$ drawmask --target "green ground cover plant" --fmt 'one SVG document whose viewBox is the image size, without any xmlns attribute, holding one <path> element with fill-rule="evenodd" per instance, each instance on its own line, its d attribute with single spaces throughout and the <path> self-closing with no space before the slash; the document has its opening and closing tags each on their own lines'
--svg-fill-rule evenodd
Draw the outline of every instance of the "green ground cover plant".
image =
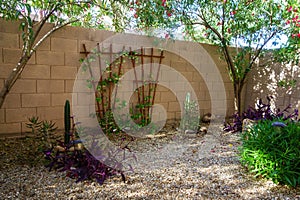
<svg viewBox="0 0 300 200">
<path fill-rule="evenodd" d="M 240 149 L 241 163 L 256 177 L 261 177 L 270 179 L 277 184 L 285 184 L 289 186 L 296 187 L 300 185 L 300 121 L 295 121 L 279 119 L 274 119 L 272 120 L 260 120 L 250 129 L 241 134 L 241 139 L 243 144 Z"/>
</svg>

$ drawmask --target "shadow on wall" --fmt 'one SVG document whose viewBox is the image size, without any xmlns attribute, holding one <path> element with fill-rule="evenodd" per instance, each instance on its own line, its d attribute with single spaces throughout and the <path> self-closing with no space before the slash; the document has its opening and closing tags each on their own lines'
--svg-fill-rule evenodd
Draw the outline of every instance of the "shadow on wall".
<svg viewBox="0 0 300 200">
<path fill-rule="evenodd" d="M 247 89 L 249 95 L 246 96 L 246 106 L 253 106 L 261 97 L 264 102 L 267 96 L 273 96 L 273 109 L 276 107 L 282 109 L 286 108 L 290 104 L 292 109 L 300 108 L 300 66 L 288 64 L 283 65 L 279 63 L 274 63 L 268 62 L 260 61 L 260 64 L 252 70 L 248 80 Z"/>
</svg>

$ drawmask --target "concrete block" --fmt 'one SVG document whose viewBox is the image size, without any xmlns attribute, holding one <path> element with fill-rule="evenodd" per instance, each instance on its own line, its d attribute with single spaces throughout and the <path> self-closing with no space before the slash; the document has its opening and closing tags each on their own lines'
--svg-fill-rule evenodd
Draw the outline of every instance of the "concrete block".
<svg viewBox="0 0 300 200">
<path fill-rule="evenodd" d="M 25 134 L 29 134 L 33 131 L 29 128 L 28 128 L 26 124 L 28 123 L 28 121 L 26 122 L 21 122 L 21 130 L 22 136 L 27 135 Z"/>
<path fill-rule="evenodd" d="M 231 82 L 225 82 L 224 85 L 226 91 L 231 91 L 229 90 L 233 91 L 234 90 L 233 85 Z"/>
<path fill-rule="evenodd" d="M 22 94 L 21 97 L 22 107 L 37 107 L 50 106 L 50 94 Z"/>
<path fill-rule="evenodd" d="M 54 65 L 64 65 L 64 54 L 63 52 L 59 52 L 41 51 L 37 51 L 36 54 L 36 62 L 37 64 Z"/>
<path fill-rule="evenodd" d="M 63 135 L 64 131 L 64 119 L 63 118 L 61 119 L 57 119 L 52 121 L 56 123 L 55 124 L 58 128 L 57 132 L 58 131 L 60 131 Z"/>
<path fill-rule="evenodd" d="M 44 40 L 37 49 L 38 50 L 50 50 L 50 38 L 48 38 Z M 39 39 L 38 37 L 38 39 L 37 42 Z"/>
<path fill-rule="evenodd" d="M 201 83 L 199 82 L 190 82 L 191 86 L 195 92 L 200 91 L 200 87 Z"/>
<path fill-rule="evenodd" d="M 169 89 L 161 85 L 157 85 L 156 92 L 165 92 L 169 91 Z"/>
<path fill-rule="evenodd" d="M 212 86 L 213 91 L 222 90 L 220 89 L 225 88 L 225 84 L 224 86 L 223 82 L 214 82 L 213 81 Z"/>
<path fill-rule="evenodd" d="M 186 91 L 185 88 L 185 82 L 178 82 L 180 81 L 172 83 L 172 88 L 174 88 L 176 92 L 185 91 Z"/>
<path fill-rule="evenodd" d="M 65 91 L 63 91 L 69 93 L 73 92 L 74 80 L 66 80 L 64 81 L 65 83 Z"/>
<path fill-rule="evenodd" d="M 154 103 L 161 102 L 161 92 L 156 91 L 154 101 Z M 152 98 L 151 99 L 151 102 L 154 96 L 153 95 L 153 91 L 151 94 Z"/>
<path fill-rule="evenodd" d="M 71 39 L 59 38 L 55 37 L 51 37 L 51 49 L 52 51 L 56 51 L 67 52 L 65 51 L 77 52 L 77 48 L 78 44 L 77 45 L 77 40 Z"/>
<path fill-rule="evenodd" d="M 46 65 L 27 65 L 21 75 L 21 78 L 34 79 L 49 79 L 50 77 L 50 66 Z"/>
<path fill-rule="evenodd" d="M 37 93 L 63 93 L 65 88 L 64 84 L 64 80 L 37 80 Z"/>
<path fill-rule="evenodd" d="M 170 73 L 170 70 L 161 70 L 160 73 L 159 78 L 165 81 L 175 82 L 178 81 L 179 77 L 177 76 L 180 76 L 176 73 L 177 74 L 173 73 Z"/>
<path fill-rule="evenodd" d="M 176 96 L 171 92 L 170 91 L 166 92 L 161 92 L 161 102 L 167 102 L 176 101 L 177 100 Z"/>
<path fill-rule="evenodd" d="M 176 70 L 180 72 L 188 71 L 187 70 L 187 68 L 186 68 L 188 64 L 187 62 L 172 61 L 171 60 L 171 64 L 170 66 Z"/>
<path fill-rule="evenodd" d="M 38 116 L 43 120 L 52 120 L 63 119 L 64 117 L 64 106 L 55 106 L 51 107 L 41 107 L 37 108 L 37 116 Z"/>
<path fill-rule="evenodd" d="M 179 103 L 177 102 L 169 102 L 168 107 L 168 111 L 171 112 L 176 111 L 177 112 L 181 110 L 180 107 Z"/>
<path fill-rule="evenodd" d="M 10 64 L 1 64 L 0 69 L 0 78 L 2 78 L 7 79 L 9 75 L 12 71 L 15 66 L 16 65 Z"/>
<path fill-rule="evenodd" d="M 180 120 L 181 118 L 181 112 L 175 112 L 175 119 Z"/>
<path fill-rule="evenodd" d="M 211 101 L 204 100 L 200 100 L 199 102 L 199 106 L 200 108 L 205 110 L 206 109 L 211 109 Z"/>
<path fill-rule="evenodd" d="M 175 114 L 177 113 L 175 112 L 167 112 L 167 119 L 176 119 Z"/>
<path fill-rule="evenodd" d="M 71 101 L 72 99 L 72 94 L 70 93 L 58 93 L 56 94 L 51 94 L 51 106 L 62 106 L 64 105 L 66 100 L 67 100 Z"/>
<path fill-rule="evenodd" d="M 227 90 L 226 92 L 226 96 L 227 100 L 234 99 L 234 91 L 232 90 Z"/>
<path fill-rule="evenodd" d="M 83 60 L 85 57 L 85 55 L 83 54 L 71 52 L 65 52 L 65 65 L 68 66 L 76 67 L 80 67 L 81 65 L 80 59 L 82 58 Z"/>
<path fill-rule="evenodd" d="M 11 93 L 35 93 L 36 91 L 36 80 L 35 80 L 20 79 L 19 78 L 13 86 L 10 92 Z"/>
<path fill-rule="evenodd" d="M 19 62 L 21 54 L 21 50 L 19 49 L 7 49 L 3 48 L 3 59 L 4 63 L 8 63 L 15 64 L 15 65 Z M 29 60 L 27 64 L 35 64 L 35 52 Z"/>
<path fill-rule="evenodd" d="M 3 63 L 3 56 L 2 58 L 3 52 L 2 48 L 0 48 L 0 49 L 0 63 Z"/>
<path fill-rule="evenodd" d="M 0 124 L 5 122 L 5 109 L 0 109 Z"/>
<path fill-rule="evenodd" d="M 284 106 L 285 98 L 283 97 L 278 97 L 276 100 L 276 106 L 279 107 L 279 106 L 283 107 Z"/>
<path fill-rule="evenodd" d="M 0 137 L 6 135 L 4 136 L 9 136 L 10 134 L 21 133 L 21 123 L 9 123 L 1 124 L 0 122 Z"/>
<path fill-rule="evenodd" d="M 201 74 L 197 73 L 199 72 L 194 72 L 196 73 L 193 73 L 193 76 L 192 81 L 199 82 L 204 82 L 203 78 L 202 78 Z"/>
<path fill-rule="evenodd" d="M 10 94 L 10 93 L 7 95 L 2 108 L 20 108 L 21 106 L 21 99 L 20 94 Z"/>
<path fill-rule="evenodd" d="M 6 113 L 5 111 L 6 117 L 6 121 L 7 123 L 22 122 L 28 122 L 28 118 L 34 116 L 36 116 L 36 108 L 19 108 L 17 109 L 6 109 Z"/>
<path fill-rule="evenodd" d="M 14 22 L 16 21 L 10 21 L 4 20 L 2 17 L 0 20 L 0 32 L 9 33 L 18 33 L 20 32 L 19 28 L 19 24 L 17 23 Z"/>
<path fill-rule="evenodd" d="M 76 67 L 66 66 L 51 66 L 51 78 L 54 79 L 75 79 L 77 74 L 77 69 Z"/>
<path fill-rule="evenodd" d="M 2 89 L 4 85 L 4 79 L 0 79 L 0 88 Z"/>
<path fill-rule="evenodd" d="M 78 43 L 78 48 L 79 52 L 83 52 L 84 50 L 83 45 L 85 45 L 87 52 L 91 52 L 93 49 L 97 49 L 97 43 L 99 43 L 98 41 L 82 40 L 81 39 Z M 100 52 L 102 50 L 101 46 L 100 48 Z"/>
<path fill-rule="evenodd" d="M 14 33 L 6 33 L 0 32 L 0 47 L 9 48 L 15 48 L 15 49 L 19 48 L 19 35 L 16 33 L 12 34 Z"/>
<path fill-rule="evenodd" d="M 95 104 L 95 97 L 94 93 L 81 93 L 81 94 L 77 96 L 78 105 L 90 105 Z"/>
<path fill-rule="evenodd" d="M 191 72 L 184 72 L 180 73 L 190 82 L 193 81 L 193 74 L 195 73 Z"/>
</svg>

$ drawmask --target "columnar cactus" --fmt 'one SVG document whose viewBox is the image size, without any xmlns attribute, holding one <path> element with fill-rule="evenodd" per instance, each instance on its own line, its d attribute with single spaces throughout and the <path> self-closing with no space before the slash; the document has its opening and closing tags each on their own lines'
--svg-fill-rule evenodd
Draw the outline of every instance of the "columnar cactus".
<svg viewBox="0 0 300 200">
<path fill-rule="evenodd" d="M 64 142 L 65 144 L 69 144 L 70 140 L 70 133 L 71 125 L 70 108 L 70 104 L 69 100 L 66 100 L 64 110 L 64 123 L 65 129 Z"/>
</svg>

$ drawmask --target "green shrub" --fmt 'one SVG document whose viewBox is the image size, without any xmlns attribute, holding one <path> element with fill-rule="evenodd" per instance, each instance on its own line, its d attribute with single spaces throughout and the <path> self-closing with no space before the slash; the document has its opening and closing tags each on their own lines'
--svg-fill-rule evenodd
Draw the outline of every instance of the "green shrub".
<svg viewBox="0 0 300 200">
<path fill-rule="evenodd" d="M 284 184 L 295 187 L 300 185 L 300 122 L 284 121 L 281 119 L 277 120 L 264 120 L 258 121 L 258 123 L 249 130 L 241 135 L 243 144 L 240 149 L 241 163 L 247 167 L 249 171 L 255 175 L 255 177 L 261 177 L 270 179 L 275 183 Z"/>
</svg>

